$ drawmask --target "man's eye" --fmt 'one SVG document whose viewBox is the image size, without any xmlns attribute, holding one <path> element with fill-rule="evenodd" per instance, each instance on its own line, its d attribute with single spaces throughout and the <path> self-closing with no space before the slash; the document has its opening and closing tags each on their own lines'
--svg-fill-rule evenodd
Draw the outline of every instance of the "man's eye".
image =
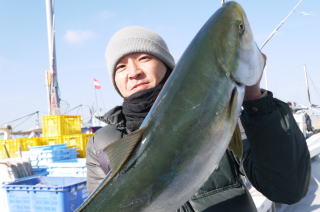
<svg viewBox="0 0 320 212">
<path fill-rule="evenodd" d="M 142 56 L 138 59 L 141 61 L 146 61 L 151 59 L 151 57 L 146 55 L 147 56 Z"/>
<path fill-rule="evenodd" d="M 125 65 L 120 65 L 116 66 L 115 72 L 116 71 L 121 71 L 125 69 Z"/>
</svg>

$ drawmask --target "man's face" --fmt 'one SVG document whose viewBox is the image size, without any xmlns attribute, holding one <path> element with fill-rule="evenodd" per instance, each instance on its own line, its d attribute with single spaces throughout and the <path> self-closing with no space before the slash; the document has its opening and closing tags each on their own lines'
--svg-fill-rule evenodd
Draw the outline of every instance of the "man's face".
<svg viewBox="0 0 320 212">
<path fill-rule="evenodd" d="M 115 81 L 116 85 L 123 97 L 128 97 L 133 94 L 140 91 L 156 87 L 161 81 L 164 77 L 167 69 L 163 62 L 154 56 L 146 53 L 133 53 L 127 55 L 120 59 L 116 65 L 115 70 Z"/>
</svg>

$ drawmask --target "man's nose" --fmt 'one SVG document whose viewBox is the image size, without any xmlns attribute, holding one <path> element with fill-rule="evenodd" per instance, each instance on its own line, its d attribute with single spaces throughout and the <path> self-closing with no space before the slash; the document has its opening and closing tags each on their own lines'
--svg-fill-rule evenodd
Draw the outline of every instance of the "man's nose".
<svg viewBox="0 0 320 212">
<path fill-rule="evenodd" d="M 142 71 L 139 66 L 138 64 L 133 61 L 129 63 L 129 70 L 128 75 L 129 79 L 135 79 L 141 75 Z"/>
</svg>

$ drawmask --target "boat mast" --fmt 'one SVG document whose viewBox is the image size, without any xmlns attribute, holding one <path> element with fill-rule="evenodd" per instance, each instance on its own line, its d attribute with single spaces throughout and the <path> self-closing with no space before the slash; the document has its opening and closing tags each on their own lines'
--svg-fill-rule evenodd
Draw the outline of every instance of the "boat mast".
<svg viewBox="0 0 320 212">
<path fill-rule="evenodd" d="M 48 111 L 49 115 L 56 115 L 60 114 L 60 105 L 59 90 L 57 76 L 56 62 L 55 43 L 55 32 L 54 25 L 55 27 L 54 14 L 54 0 L 46 0 L 46 5 L 47 27 L 48 39 L 49 61 L 49 71 L 46 71 L 47 92 L 48 94 Z"/>
<path fill-rule="evenodd" d="M 309 88 L 308 75 L 306 67 L 306 65 L 304 65 L 305 78 L 306 82 L 306 86 L 308 98 L 309 104 L 309 108 L 313 107 L 312 106 L 310 94 Z"/>
</svg>

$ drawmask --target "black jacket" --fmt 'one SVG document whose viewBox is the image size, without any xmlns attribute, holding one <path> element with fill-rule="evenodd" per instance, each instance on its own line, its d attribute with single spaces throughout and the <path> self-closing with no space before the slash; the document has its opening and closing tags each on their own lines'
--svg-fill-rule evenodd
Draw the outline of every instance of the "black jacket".
<svg viewBox="0 0 320 212">
<path fill-rule="evenodd" d="M 254 187 L 271 200 L 277 202 L 289 204 L 299 201 L 305 194 L 307 190 L 310 176 L 310 157 L 304 136 L 299 129 L 293 117 L 291 112 L 286 104 L 272 97 L 272 93 L 268 92 L 266 96 L 254 101 L 248 101 L 243 104 L 244 109 L 241 116 L 241 120 L 247 136 L 243 143 L 244 149 L 244 154 L 241 162 L 235 159 L 231 151 L 227 150 L 220 163 L 219 168 L 212 173 L 208 180 L 189 201 L 178 209 L 178 211 L 210 211 L 214 212 L 223 211 L 251 212 L 256 211 L 255 207 L 251 198 L 241 179 L 241 175 L 246 175 Z M 106 146 L 124 136 L 128 133 L 125 124 L 124 118 L 121 112 L 121 107 L 116 107 L 105 115 L 104 119 L 109 125 L 97 131 L 91 140 L 87 143 L 87 183 L 89 194 L 93 191 L 104 178 L 109 170 L 107 158 L 102 151 Z"/>
</svg>

